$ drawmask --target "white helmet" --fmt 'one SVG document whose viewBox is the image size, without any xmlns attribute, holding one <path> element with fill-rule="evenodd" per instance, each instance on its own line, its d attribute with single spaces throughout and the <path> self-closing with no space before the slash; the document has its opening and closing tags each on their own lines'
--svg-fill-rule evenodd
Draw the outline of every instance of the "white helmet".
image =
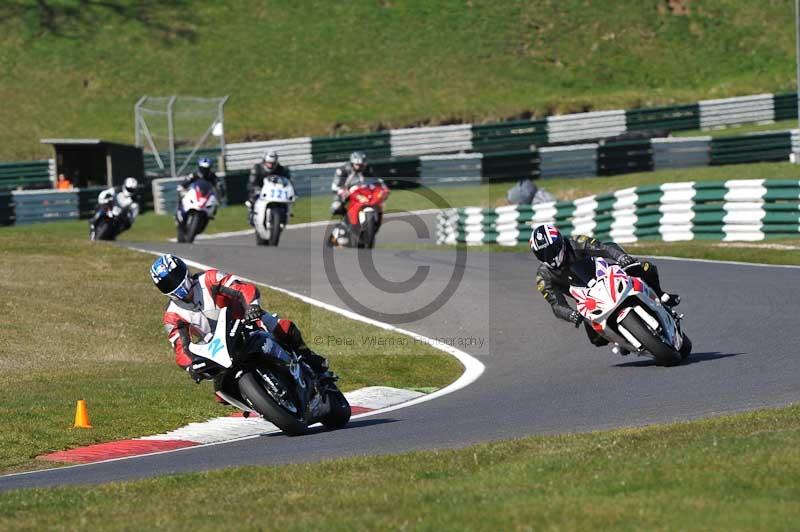
<svg viewBox="0 0 800 532">
<path fill-rule="evenodd" d="M 269 150 L 265 152 L 263 157 L 264 163 L 271 168 L 278 163 L 278 153 L 274 150 Z"/>
<path fill-rule="evenodd" d="M 350 156 L 350 162 L 353 167 L 358 167 L 357 171 L 361 169 L 365 166 L 367 157 L 363 152 L 357 152 L 353 152 Z"/>
<path fill-rule="evenodd" d="M 138 186 L 138 182 L 134 177 L 129 177 L 125 179 L 123 186 L 123 190 L 129 194 L 129 195 L 133 195 L 137 190 Z"/>
</svg>

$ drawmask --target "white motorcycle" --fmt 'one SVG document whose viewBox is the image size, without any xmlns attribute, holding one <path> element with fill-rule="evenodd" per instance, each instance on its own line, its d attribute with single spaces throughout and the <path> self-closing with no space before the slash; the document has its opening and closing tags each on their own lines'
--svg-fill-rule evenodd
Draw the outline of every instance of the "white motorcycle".
<svg viewBox="0 0 800 532">
<path fill-rule="evenodd" d="M 629 275 L 616 264 L 609 265 L 603 258 L 596 258 L 594 277 L 584 286 L 570 286 L 570 293 L 576 300 L 578 311 L 601 336 L 627 351 L 652 356 L 658 365 L 668 366 L 677 365 L 691 354 L 691 341 L 681 328 L 681 315 L 675 315 L 668 309 L 664 307 L 656 294 L 642 279 Z"/>
<path fill-rule="evenodd" d="M 265 179 L 260 193 L 253 208 L 253 221 L 257 245 L 264 245 L 277 246 L 282 232 L 288 223 L 291 212 L 292 204 L 296 201 L 295 190 L 290 180 L 282 176 L 271 176 Z"/>
<path fill-rule="evenodd" d="M 181 196 L 176 213 L 177 237 L 178 242 L 192 243 L 197 235 L 204 231 L 209 221 L 215 217 L 219 203 L 214 187 L 207 180 L 199 179 L 191 184 L 186 192 Z"/>
</svg>

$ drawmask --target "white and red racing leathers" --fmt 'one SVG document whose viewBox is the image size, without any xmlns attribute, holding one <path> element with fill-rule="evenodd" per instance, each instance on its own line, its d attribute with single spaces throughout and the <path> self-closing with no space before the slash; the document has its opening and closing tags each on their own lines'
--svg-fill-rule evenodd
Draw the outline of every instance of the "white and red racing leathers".
<svg viewBox="0 0 800 532">
<path fill-rule="evenodd" d="M 249 305 L 260 305 L 259 299 L 260 293 L 257 287 L 234 276 L 214 269 L 202 273 L 193 275 L 194 281 L 189 302 L 170 300 L 165 312 L 163 322 L 170 342 L 174 350 L 176 363 L 184 369 L 192 364 L 193 356 L 188 350 L 188 345 L 194 337 L 204 342 L 210 340 L 213 335 L 219 308 L 228 308 L 235 319 L 242 319 Z M 270 333 L 280 342 L 295 350 L 306 348 L 298 329 L 291 320 L 278 319 L 265 312 L 262 321 Z"/>
</svg>

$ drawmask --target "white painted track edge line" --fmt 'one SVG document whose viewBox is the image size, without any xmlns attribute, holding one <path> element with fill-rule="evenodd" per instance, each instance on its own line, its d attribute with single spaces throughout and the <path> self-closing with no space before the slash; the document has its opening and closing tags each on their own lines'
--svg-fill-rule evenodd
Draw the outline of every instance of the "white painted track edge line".
<svg viewBox="0 0 800 532">
<path fill-rule="evenodd" d="M 385 330 L 404 334 L 453 356 L 464 366 L 464 371 L 458 379 L 442 389 L 406 402 L 380 409 L 355 415 L 350 419 L 357 419 L 376 415 L 423 403 L 454 392 L 467 386 L 479 378 L 485 369 L 483 363 L 467 353 L 454 347 L 438 343 L 420 334 L 363 316 L 342 308 L 288 290 L 252 280 L 244 277 L 239 277 L 245 281 L 252 282 L 283 293 L 307 303 L 361 322 L 376 326 Z M 227 440 L 138 455 L 115 458 L 95 462 L 2 475 L 0 478 L 6 478 L 81 467 L 177 452 L 242 441 L 280 432 L 278 429 L 258 434 Z M 212 267 L 190 260 L 184 259 L 187 265 L 204 270 Z M 134 251 L 157 256 L 162 253 L 135 247 L 127 247 Z"/>
<path fill-rule="evenodd" d="M 196 237 L 196 240 L 211 240 L 215 239 L 239 236 L 245 236 L 255 233 L 253 228 L 243 230 L 206 234 L 201 234 Z M 284 230 L 291 230 L 326 226 L 337 222 L 336 218 L 330 220 L 326 220 L 287 225 Z M 412 211 L 403 211 L 389 212 L 385 214 L 384 218 L 390 218 L 411 215 L 421 215 L 437 213 L 443 209 L 434 208 L 428 209 Z M 170 238 L 168 242 L 177 242 L 177 238 Z"/>
<path fill-rule="evenodd" d="M 800 265 L 776 264 L 752 263 L 753 262 L 734 261 L 709 259 L 693 258 L 669 256 L 664 256 L 644 254 L 640 256 L 644 256 L 660 260 L 666 260 L 692 262 L 716 264 L 722 264 L 740 266 L 764 268 L 770 268 L 799 269 Z"/>
</svg>

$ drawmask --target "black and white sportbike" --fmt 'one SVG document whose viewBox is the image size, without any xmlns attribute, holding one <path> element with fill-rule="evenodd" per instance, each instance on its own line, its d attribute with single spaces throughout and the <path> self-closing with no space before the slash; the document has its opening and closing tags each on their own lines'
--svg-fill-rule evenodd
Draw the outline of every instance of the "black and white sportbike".
<svg viewBox="0 0 800 532">
<path fill-rule="evenodd" d="M 290 436 L 301 435 L 307 432 L 310 425 L 319 422 L 329 429 L 343 428 L 350 419 L 351 409 L 347 400 L 335 384 L 337 377 L 329 372 L 318 375 L 290 349 L 279 343 L 263 327 L 230 317 L 227 307 L 219 310 L 214 336 L 207 344 L 190 343 L 189 351 L 203 359 L 193 362 L 193 368 L 214 377 L 218 395 L 232 405 L 242 410 L 245 414 L 258 413 Z"/>
</svg>

